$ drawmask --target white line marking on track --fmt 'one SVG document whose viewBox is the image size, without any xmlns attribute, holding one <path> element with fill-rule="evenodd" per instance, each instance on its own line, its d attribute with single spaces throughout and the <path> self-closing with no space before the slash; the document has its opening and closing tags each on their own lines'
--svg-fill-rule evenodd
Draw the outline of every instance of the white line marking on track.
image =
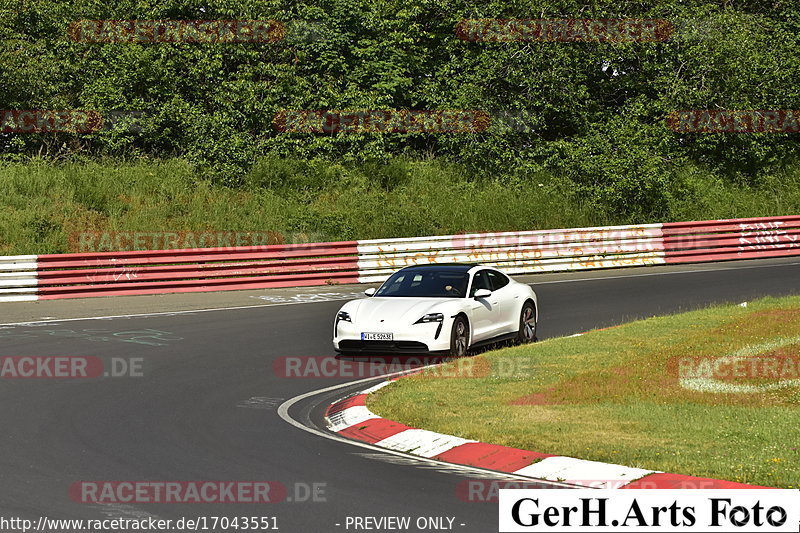
<svg viewBox="0 0 800 533">
<path fill-rule="evenodd" d="M 328 302 L 311 301 L 307 302 L 292 302 L 269 304 L 212 308 L 208 308 L 174 311 L 113 315 L 109 315 L 69 318 L 45 320 L 38 320 L 10 323 L 2 323 L 0 325 L 11 326 L 22 326 L 40 323 L 63 322 L 89 320 L 104 320 L 120 318 L 154 317 L 163 316 L 181 315 L 206 312 L 234 310 L 269 307 L 288 305 L 296 305 L 314 303 L 326 303 Z"/>
<path fill-rule="evenodd" d="M 577 488 L 569 484 L 537 479 L 510 473 L 495 472 L 491 470 L 445 462 L 378 447 L 370 444 L 344 438 L 335 434 L 308 427 L 291 417 L 288 412 L 291 407 L 298 402 L 313 396 L 358 384 L 368 382 L 380 378 L 396 377 L 408 372 L 402 371 L 382 376 L 371 377 L 308 392 L 287 400 L 278 409 L 278 415 L 286 422 L 306 432 L 328 439 L 373 451 L 405 458 L 410 458 L 453 471 L 458 471 L 464 474 L 479 474 L 484 476 L 488 474 L 521 480 L 533 480 L 555 485 L 565 488 Z"/>
</svg>

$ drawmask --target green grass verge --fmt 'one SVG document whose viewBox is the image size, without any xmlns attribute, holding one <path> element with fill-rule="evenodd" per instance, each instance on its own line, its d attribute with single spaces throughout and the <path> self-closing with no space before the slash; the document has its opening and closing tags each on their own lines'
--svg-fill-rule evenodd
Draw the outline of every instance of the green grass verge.
<svg viewBox="0 0 800 533">
<path fill-rule="evenodd" d="M 459 378 L 437 378 L 437 373 L 404 379 L 368 397 L 370 409 L 386 418 L 416 427 L 491 443 L 554 454 L 676 473 L 770 486 L 797 488 L 800 481 L 800 384 L 771 390 L 771 384 L 782 379 L 800 378 L 800 297 L 753 301 L 747 306 L 718 306 L 682 314 L 651 318 L 604 330 L 592 331 L 582 336 L 551 339 L 532 345 L 506 348 L 475 356 Z M 680 378 L 714 377 L 726 391 L 755 386 L 756 392 L 710 392 L 693 390 Z M 756 347 L 734 366 L 721 365 L 715 374 L 708 374 L 708 363 L 749 347 Z"/>
<path fill-rule="evenodd" d="M 777 176 L 765 175 L 750 185 L 737 185 L 697 169 L 683 169 L 667 194 L 669 205 L 645 218 L 613 212 L 579 185 L 541 170 L 510 170 L 504 176 L 488 176 L 442 160 L 415 161 L 402 158 L 381 164 L 341 164 L 318 160 L 295 160 L 266 157 L 256 162 L 235 188 L 217 184 L 180 159 L 157 161 L 122 161 L 116 160 L 54 163 L 36 159 L 22 162 L 0 161 L 0 255 L 70 252 L 80 232 L 277 232 L 285 235 L 288 242 L 315 240 L 345 240 L 446 234 L 578 227 L 660 221 L 778 215 L 800 213 L 800 167 L 790 167 Z"/>
<path fill-rule="evenodd" d="M 188 164 L 177 159 L 159 162 L 95 162 L 54 165 L 39 161 L 24 163 L 0 163 L 0 255 L 68 252 L 80 232 L 123 232 L 228 231 L 277 232 L 287 236 L 286 242 L 367 239 L 456 233 L 460 231 L 492 231 L 583 226 L 606 223 L 610 220 L 582 203 L 560 184 L 552 180 L 530 185 L 512 181 L 473 179 L 460 166 L 400 160 L 386 165 L 351 167 L 331 163 L 267 159 L 258 162 L 237 188 L 221 186 L 198 175 Z"/>
</svg>

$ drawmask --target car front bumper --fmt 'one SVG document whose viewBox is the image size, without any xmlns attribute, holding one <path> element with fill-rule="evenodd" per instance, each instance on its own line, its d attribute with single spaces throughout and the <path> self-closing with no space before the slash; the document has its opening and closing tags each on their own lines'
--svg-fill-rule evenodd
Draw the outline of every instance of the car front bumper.
<svg viewBox="0 0 800 533">
<path fill-rule="evenodd" d="M 409 325 L 402 331 L 384 331 L 368 326 L 364 329 L 347 321 L 339 321 L 334 327 L 333 347 L 336 351 L 352 353 L 417 353 L 444 352 L 450 350 L 450 338 L 451 324 L 437 322 Z M 374 333 L 392 333 L 394 339 L 390 341 L 361 340 L 362 331 Z"/>
</svg>

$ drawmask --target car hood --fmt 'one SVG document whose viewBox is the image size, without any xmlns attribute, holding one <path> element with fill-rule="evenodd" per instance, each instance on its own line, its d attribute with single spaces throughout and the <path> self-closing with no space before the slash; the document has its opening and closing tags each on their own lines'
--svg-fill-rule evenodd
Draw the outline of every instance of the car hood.
<svg viewBox="0 0 800 533">
<path fill-rule="evenodd" d="M 376 327 L 387 326 L 394 324 L 410 324 L 415 322 L 424 315 L 431 312 L 442 312 L 453 299 L 449 298 L 424 298 L 402 297 L 373 297 L 359 300 L 358 305 L 355 309 L 354 321 L 360 325 L 375 325 Z"/>
</svg>

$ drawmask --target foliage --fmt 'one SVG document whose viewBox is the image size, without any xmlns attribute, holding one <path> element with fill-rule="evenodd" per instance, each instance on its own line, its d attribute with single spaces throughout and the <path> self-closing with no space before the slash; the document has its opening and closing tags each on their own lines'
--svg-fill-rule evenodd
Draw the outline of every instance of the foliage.
<svg viewBox="0 0 800 533">
<path fill-rule="evenodd" d="M 57 159 L 80 157 L 182 157 L 210 179 L 238 187 L 259 156 L 381 165 L 399 156 L 420 160 L 432 157 L 461 164 L 499 179 L 547 171 L 573 181 L 585 200 L 632 221 L 667 213 L 672 188 L 679 186 L 679 170 L 687 163 L 719 171 L 726 181 L 754 186 L 798 157 L 798 144 L 792 134 L 678 134 L 665 127 L 665 116 L 678 109 L 800 109 L 800 57 L 795 53 L 800 37 L 800 7 L 788 1 L 655 0 L 602 0 L 591 5 L 573 0 L 496 0 L 478 5 L 464 0 L 421 0 L 412 4 L 399 0 L 118 0 L 0 0 L 0 107 L 7 109 L 95 109 L 103 113 L 141 111 L 135 129 L 123 120 L 112 128 L 88 134 L 0 134 L 0 156 L 10 161 L 31 154 Z M 482 133 L 327 134 L 281 133 L 272 126 L 275 113 L 288 109 L 474 109 L 515 113 L 527 127 L 493 127 Z M 668 42 L 468 42 L 456 38 L 454 28 L 460 19 L 487 18 L 663 18 L 672 22 L 676 30 Z M 276 43 L 84 43 L 69 39 L 69 23 L 83 19 L 274 19 L 286 24 L 286 39 Z"/>
<path fill-rule="evenodd" d="M 584 189 L 571 180 L 546 171 L 520 170 L 500 180 L 462 164 L 394 158 L 385 163 L 335 163 L 322 159 L 294 159 L 271 156 L 258 159 L 236 188 L 221 185 L 180 159 L 127 161 L 119 160 L 53 162 L 43 159 L 0 163 L 0 255 L 74 252 L 81 232 L 171 232 L 238 231 L 282 234 L 286 242 L 324 241 L 593 226 L 628 222 L 628 216 L 616 214 L 584 196 Z M 800 166 L 764 178 L 760 186 L 733 185 L 707 168 L 688 166 L 681 168 L 665 197 L 663 218 L 641 216 L 642 222 L 759 216 L 800 212 Z"/>
</svg>

